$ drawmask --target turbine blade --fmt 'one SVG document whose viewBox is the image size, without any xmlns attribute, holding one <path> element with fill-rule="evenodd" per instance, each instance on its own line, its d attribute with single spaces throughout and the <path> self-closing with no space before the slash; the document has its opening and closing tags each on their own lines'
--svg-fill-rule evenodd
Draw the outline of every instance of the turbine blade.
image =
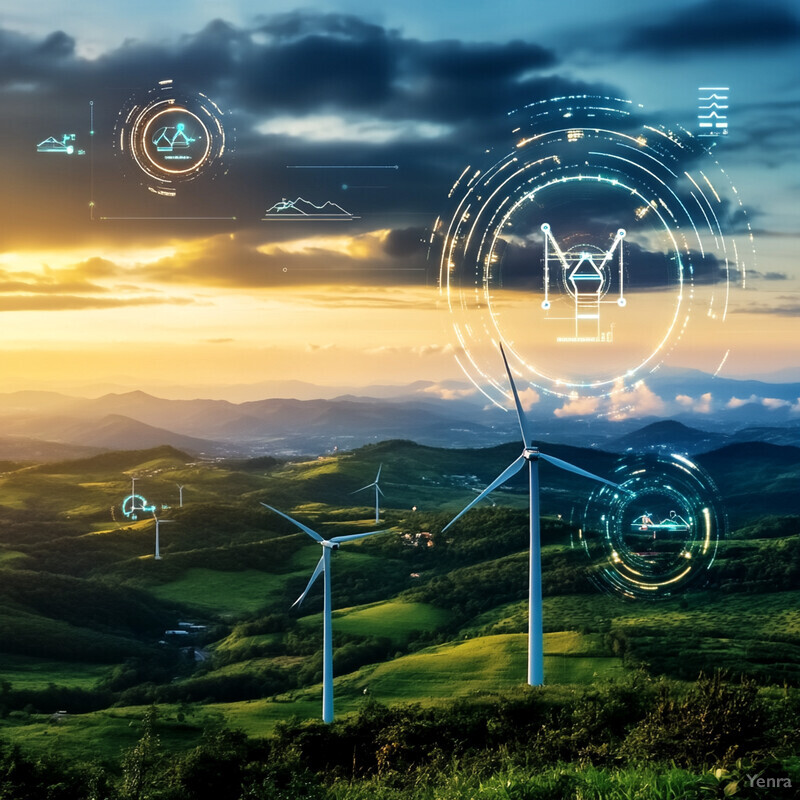
<svg viewBox="0 0 800 800">
<path fill-rule="evenodd" d="M 376 477 L 375 484 L 376 482 L 376 485 L 379 480 L 382 468 L 382 462 L 379 466 L 379 469 Z"/>
<path fill-rule="evenodd" d="M 456 522 L 462 516 L 481 500 L 489 494 L 496 488 L 507 481 L 511 477 L 521 470 L 526 462 L 525 458 L 522 454 L 491 483 L 454 518 L 442 529 L 443 532 Z"/>
<path fill-rule="evenodd" d="M 376 488 L 377 490 L 380 494 L 381 495 L 385 497 L 385 495 L 382 490 L 381 490 L 379 486 L 376 485 Z"/>
<path fill-rule="evenodd" d="M 334 543 L 341 543 L 358 539 L 377 534 L 388 532 L 388 529 L 384 529 L 365 533 L 354 534 L 336 537 L 334 537 L 329 540 Z"/>
<path fill-rule="evenodd" d="M 350 494 L 354 494 L 362 491 L 368 488 L 371 488 L 374 484 L 375 483 L 371 483 L 361 488 L 350 493 Z"/>
<path fill-rule="evenodd" d="M 316 580 L 324 569 L 324 554 L 320 559 L 304 591 L 298 599 L 292 604 L 292 608 L 302 603 Z"/>
<path fill-rule="evenodd" d="M 621 491 L 628 491 L 623 489 L 618 484 L 589 472 L 560 459 L 550 456 L 540 452 L 539 455 L 540 459 L 544 460 L 560 468 L 573 473 L 608 485 Z"/>
<path fill-rule="evenodd" d="M 508 362 L 501 343 L 500 343 L 500 349 L 511 387 L 518 417 L 523 442 L 525 447 L 529 447 L 533 444 L 533 439 L 526 420 Z"/>
<path fill-rule="evenodd" d="M 261 502 L 262 505 L 288 520 L 293 523 L 299 528 L 310 536 L 316 541 L 323 542 L 324 540 L 322 536 L 305 525 L 296 520 L 290 516 L 265 503 Z"/>
</svg>

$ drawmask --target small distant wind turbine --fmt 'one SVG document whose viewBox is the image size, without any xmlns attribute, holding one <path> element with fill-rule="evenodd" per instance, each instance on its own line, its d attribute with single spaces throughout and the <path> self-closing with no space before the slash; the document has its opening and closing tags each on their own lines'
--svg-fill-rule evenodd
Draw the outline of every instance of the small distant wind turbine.
<svg viewBox="0 0 800 800">
<path fill-rule="evenodd" d="M 155 513 L 152 514 L 155 521 L 155 551 L 154 560 L 161 560 L 160 549 L 160 524 L 166 524 L 174 521 L 172 520 L 159 520 Z"/>
<path fill-rule="evenodd" d="M 331 551 L 338 550 L 341 543 L 359 539 L 387 531 L 378 531 L 333 537 L 327 540 L 307 526 L 266 503 L 260 504 L 290 521 L 322 546 L 322 555 L 304 591 L 291 607 L 301 604 L 320 574 L 324 575 L 323 643 L 323 722 L 332 723 L 334 718 L 333 699 L 332 631 L 331 589 L 330 566 Z"/>
<path fill-rule="evenodd" d="M 184 485 L 176 484 L 179 490 L 179 507 L 183 508 L 183 493 Z"/>
<path fill-rule="evenodd" d="M 521 470 L 527 461 L 529 472 L 530 542 L 529 565 L 529 636 L 528 659 L 528 684 L 538 686 L 544 683 L 541 562 L 539 483 L 538 460 L 543 460 L 569 472 L 609 485 L 621 491 L 626 491 L 616 484 L 572 465 L 560 459 L 541 453 L 533 440 L 504 351 L 501 344 L 500 348 L 513 395 L 523 442 L 523 453 L 455 517 L 445 526 L 444 531 L 481 500 Z"/>
<path fill-rule="evenodd" d="M 131 478 L 131 513 L 134 514 L 137 510 L 136 504 L 136 500 L 135 485 L 136 479 L 133 475 Z"/>
<path fill-rule="evenodd" d="M 379 486 L 379 480 L 382 468 L 382 464 L 380 464 L 378 472 L 375 481 L 351 493 L 351 494 L 355 494 L 370 488 L 374 486 L 375 490 L 375 522 L 379 523 L 379 495 L 385 496 Z"/>
</svg>

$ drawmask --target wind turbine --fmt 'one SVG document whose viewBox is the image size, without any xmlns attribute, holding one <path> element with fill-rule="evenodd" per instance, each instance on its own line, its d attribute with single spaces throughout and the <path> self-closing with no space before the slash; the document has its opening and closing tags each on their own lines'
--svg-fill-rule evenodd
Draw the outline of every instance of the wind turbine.
<svg viewBox="0 0 800 800">
<path fill-rule="evenodd" d="M 179 490 L 179 507 L 183 508 L 183 493 L 184 485 L 176 484 Z"/>
<path fill-rule="evenodd" d="M 135 485 L 136 479 L 133 475 L 131 478 L 131 514 L 135 515 L 136 511 L 136 500 Z M 136 518 L 134 515 L 134 520 Z"/>
<path fill-rule="evenodd" d="M 379 486 L 379 480 L 382 468 L 382 464 L 380 464 L 378 472 L 375 481 L 351 493 L 354 494 L 370 488 L 374 486 L 375 490 L 375 523 L 379 523 L 379 495 L 385 496 Z"/>
<path fill-rule="evenodd" d="M 529 636 L 528 659 L 528 684 L 538 686 L 544 683 L 541 562 L 539 482 L 539 461 L 543 460 L 569 472 L 609 485 L 621 491 L 626 491 L 616 484 L 542 452 L 535 446 L 504 351 L 500 344 L 501 353 L 512 390 L 523 442 L 523 453 L 442 529 L 446 530 L 477 503 L 521 470 L 527 462 L 529 471 L 530 537 L 529 570 Z"/>
<path fill-rule="evenodd" d="M 323 722 L 332 723 L 334 718 L 333 699 L 332 631 L 330 562 L 331 552 L 338 549 L 341 543 L 359 539 L 387 531 L 377 531 L 333 537 L 327 540 L 307 526 L 266 503 L 260 504 L 290 521 L 322 546 L 322 555 L 304 591 L 291 607 L 293 608 L 301 604 L 320 574 L 324 574 L 323 644 Z"/>
<path fill-rule="evenodd" d="M 161 560 L 160 549 L 160 530 L 159 528 L 160 524 L 164 524 L 169 523 L 174 521 L 172 520 L 159 520 L 157 516 L 154 511 L 153 516 L 155 523 L 155 551 L 154 560 Z"/>
</svg>

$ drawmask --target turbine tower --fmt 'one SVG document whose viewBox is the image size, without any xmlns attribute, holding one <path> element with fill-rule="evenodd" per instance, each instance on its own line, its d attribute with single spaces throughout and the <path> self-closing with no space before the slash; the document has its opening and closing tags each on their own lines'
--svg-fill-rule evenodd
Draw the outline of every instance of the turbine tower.
<svg viewBox="0 0 800 800">
<path fill-rule="evenodd" d="M 159 520 L 154 511 L 153 516 L 155 523 L 155 549 L 154 560 L 161 560 L 160 549 L 160 524 L 164 524 L 172 522 L 174 520 Z"/>
<path fill-rule="evenodd" d="M 379 495 L 385 496 L 379 486 L 379 480 L 382 468 L 382 464 L 380 464 L 378 472 L 375 481 L 351 493 L 351 494 L 355 494 L 370 488 L 375 487 L 375 523 L 379 523 Z"/>
<path fill-rule="evenodd" d="M 535 686 L 542 685 L 544 681 L 541 564 L 539 482 L 539 461 L 543 460 L 569 472 L 609 485 L 621 491 L 626 491 L 614 483 L 542 452 L 535 446 L 504 351 L 501 344 L 500 349 L 511 386 L 523 442 L 523 453 L 455 517 L 444 527 L 443 532 L 481 500 L 521 470 L 527 462 L 529 471 L 530 542 L 529 563 L 529 635 L 528 658 L 528 684 Z"/>
<path fill-rule="evenodd" d="M 131 514 L 135 515 L 136 511 L 136 500 L 135 485 L 136 479 L 133 475 L 131 478 Z M 136 518 L 134 515 L 134 520 Z"/>
<path fill-rule="evenodd" d="M 184 485 L 176 484 L 179 490 L 179 507 L 183 508 L 183 493 Z"/>
<path fill-rule="evenodd" d="M 322 546 L 322 555 L 304 591 L 291 607 L 300 605 L 321 573 L 324 575 L 323 645 L 323 722 L 332 723 L 334 718 L 333 697 L 332 631 L 331 587 L 330 568 L 331 551 L 338 550 L 341 543 L 359 539 L 387 531 L 378 531 L 333 537 L 327 540 L 315 531 L 281 511 L 265 503 L 260 504 L 290 521 Z"/>
</svg>

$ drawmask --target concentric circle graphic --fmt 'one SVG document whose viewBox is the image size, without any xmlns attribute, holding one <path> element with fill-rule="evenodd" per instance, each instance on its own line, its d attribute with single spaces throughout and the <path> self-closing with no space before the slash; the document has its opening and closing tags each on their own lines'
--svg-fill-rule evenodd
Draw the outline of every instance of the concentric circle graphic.
<svg viewBox="0 0 800 800">
<path fill-rule="evenodd" d="M 155 506 L 151 504 L 141 495 L 137 494 L 130 494 L 123 501 L 121 507 L 122 512 L 125 517 L 134 520 L 138 520 L 140 514 L 147 513 L 153 513 L 155 510 Z"/>
<path fill-rule="evenodd" d="M 193 94 L 177 91 L 171 81 L 163 81 L 142 100 L 132 100 L 120 115 L 114 140 L 120 154 L 127 156 L 138 169 L 140 178 L 152 192 L 174 197 L 178 185 L 217 171 L 221 165 L 227 149 L 225 129 L 222 124 L 223 114 L 217 105 L 202 93 Z"/>
<path fill-rule="evenodd" d="M 496 356 L 498 342 L 503 344 L 513 369 L 537 389 L 566 398 L 603 397 L 627 390 L 666 361 L 716 372 L 727 357 L 720 333 L 735 291 L 745 285 L 746 256 L 752 254 L 752 236 L 738 195 L 707 150 L 689 133 L 650 124 L 641 108 L 621 99 L 581 96 L 542 101 L 510 114 L 515 142 L 511 150 L 483 166 L 467 166 L 450 191 L 448 214 L 436 220 L 432 251 L 439 260 L 440 291 L 450 311 L 464 371 L 495 403 L 504 404 L 507 388 Z"/>
<path fill-rule="evenodd" d="M 632 598 L 655 598 L 673 595 L 699 579 L 714 562 L 719 541 L 727 536 L 727 520 L 719 501 L 718 489 L 705 471 L 684 456 L 646 454 L 620 460 L 611 477 L 622 487 L 622 492 L 604 485 L 592 494 L 586 506 L 578 536 L 573 545 L 582 548 L 591 560 L 590 579 L 599 587 Z"/>
</svg>

